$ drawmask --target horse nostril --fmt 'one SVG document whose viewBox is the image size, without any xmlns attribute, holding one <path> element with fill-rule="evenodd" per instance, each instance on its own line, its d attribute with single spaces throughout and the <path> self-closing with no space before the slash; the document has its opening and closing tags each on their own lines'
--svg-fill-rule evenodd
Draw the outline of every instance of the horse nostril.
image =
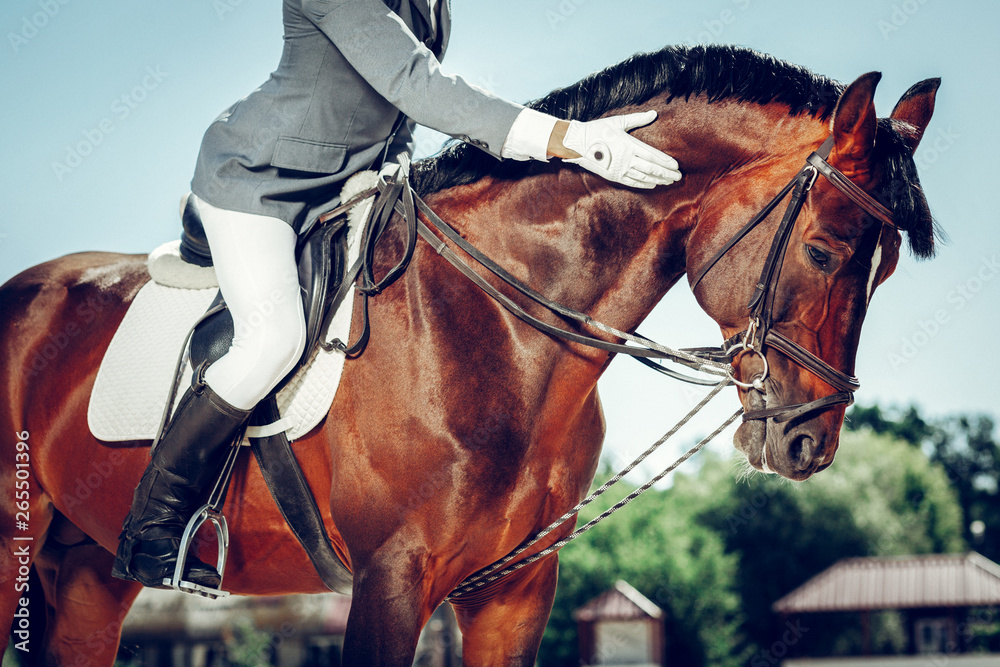
<svg viewBox="0 0 1000 667">
<path fill-rule="evenodd" d="M 789 460 L 797 471 L 806 471 L 811 465 L 813 461 L 815 449 L 815 442 L 809 435 L 798 435 L 790 444 L 788 450 Z"/>
</svg>

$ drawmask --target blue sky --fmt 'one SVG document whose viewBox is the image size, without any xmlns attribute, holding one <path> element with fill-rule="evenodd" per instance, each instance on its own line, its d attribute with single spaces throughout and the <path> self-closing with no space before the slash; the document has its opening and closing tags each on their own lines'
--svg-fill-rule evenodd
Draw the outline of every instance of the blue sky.
<svg viewBox="0 0 1000 667">
<path fill-rule="evenodd" d="M 863 384 L 857 400 L 892 405 L 915 403 L 933 415 L 974 411 L 997 413 L 999 363 L 994 338 L 1000 327 L 1000 218 L 993 203 L 998 136 L 1000 4 L 983 0 L 953 3 L 936 0 L 850 0 L 836 3 L 801 0 L 714 0 L 681 3 L 663 0 L 453 0 L 454 32 L 445 67 L 518 102 L 533 99 L 632 54 L 674 43 L 720 42 L 747 45 L 847 82 L 872 69 L 884 72 L 875 105 L 886 116 L 905 89 L 920 79 L 942 76 L 936 112 L 917 157 L 928 200 L 950 241 L 931 262 L 902 261 L 896 275 L 877 292 L 864 328 L 857 371 Z M 91 249 L 144 253 L 179 234 L 177 201 L 188 186 L 202 132 L 221 110 L 263 82 L 276 64 L 282 47 L 279 0 L 99 0 L 6 0 L 0 7 L 0 84 L 4 93 L 0 174 L 3 216 L 0 220 L 0 281 L 49 257 Z M 601 384 L 609 425 L 609 451 L 613 460 L 642 449 L 700 394 L 649 373 L 629 359 L 614 362 Z M 641 330 L 669 346 L 716 344 L 720 335 L 681 284 L 668 296 Z M 710 431 L 712 422 L 737 407 L 731 392 L 693 430 Z M 432 152 L 441 138 L 429 132 L 419 134 L 418 151 Z"/>
</svg>

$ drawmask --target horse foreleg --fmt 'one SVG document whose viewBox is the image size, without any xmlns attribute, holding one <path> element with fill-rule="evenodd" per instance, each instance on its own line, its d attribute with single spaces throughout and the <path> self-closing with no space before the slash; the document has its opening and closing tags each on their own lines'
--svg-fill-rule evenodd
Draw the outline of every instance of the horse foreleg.
<svg viewBox="0 0 1000 667">
<path fill-rule="evenodd" d="M 95 667 L 114 665 L 124 618 L 142 587 L 139 583 L 118 580 L 110 576 L 113 555 L 98 545 L 86 544 L 77 546 L 46 546 L 39 555 L 36 565 L 45 593 L 49 614 L 45 643 L 49 664 L 64 666 L 83 665 Z"/>
<path fill-rule="evenodd" d="M 403 548 L 395 549 L 383 547 L 379 557 L 365 564 L 358 564 L 354 572 L 353 598 L 345 636 L 343 663 L 344 667 L 408 667 L 412 665 L 420 631 L 433 609 L 426 610 L 425 597 L 426 556 Z"/>
<path fill-rule="evenodd" d="M 460 598 L 453 604 L 463 639 L 463 666 L 515 666 L 530 667 L 535 664 L 536 656 L 551 609 L 555 594 L 558 568 L 557 556 L 552 556 L 516 572 L 498 586 Z"/>
</svg>

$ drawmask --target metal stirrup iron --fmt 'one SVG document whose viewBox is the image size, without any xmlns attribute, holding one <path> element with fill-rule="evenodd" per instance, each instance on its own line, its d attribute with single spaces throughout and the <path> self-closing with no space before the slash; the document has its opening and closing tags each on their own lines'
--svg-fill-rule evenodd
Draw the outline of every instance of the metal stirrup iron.
<svg viewBox="0 0 1000 667">
<path fill-rule="evenodd" d="M 221 589 L 221 585 L 228 553 L 229 535 L 227 520 L 221 511 L 237 457 L 240 451 L 243 434 L 242 429 L 233 443 L 207 502 L 191 516 L 181 537 L 178 549 L 177 561 L 172 577 L 162 579 L 163 585 L 178 591 L 214 599 L 228 597 L 230 593 Z M 218 546 L 218 551 L 216 568 L 220 577 L 219 589 L 203 586 L 184 580 L 183 575 L 192 543 L 199 529 L 207 521 L 214 525 Z"/>
</svg>

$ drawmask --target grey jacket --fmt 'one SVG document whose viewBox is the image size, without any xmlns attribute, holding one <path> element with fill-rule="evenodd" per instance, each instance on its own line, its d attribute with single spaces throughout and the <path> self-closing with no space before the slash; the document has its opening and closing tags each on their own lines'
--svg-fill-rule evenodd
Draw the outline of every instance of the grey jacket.
<svg viewBox="0 0 1000 667">
<path fill-rule="evenodd" d="M 369 0 L 283 0 L 284 48 L 278 68 L 263 85 L 225 111 L 211 124 L 202 140 L 191 191 L 216 207 L 280 218 L 297 229 L 335 204 L 343 181 L 356 172 L 369 167 L 386 152 L 386 145 L 398 120 L 403 124 L 390 151 L 390 158 L 402 150 L 412 150 L 410 134 L 416 122 L 473 144 L 499 158 L 505 138 L 522 107 L 472 85 L 460 77 L 442 73 L 439 65 L 448 44 L 451 16 L 449 0 Z"/>
</svg>

